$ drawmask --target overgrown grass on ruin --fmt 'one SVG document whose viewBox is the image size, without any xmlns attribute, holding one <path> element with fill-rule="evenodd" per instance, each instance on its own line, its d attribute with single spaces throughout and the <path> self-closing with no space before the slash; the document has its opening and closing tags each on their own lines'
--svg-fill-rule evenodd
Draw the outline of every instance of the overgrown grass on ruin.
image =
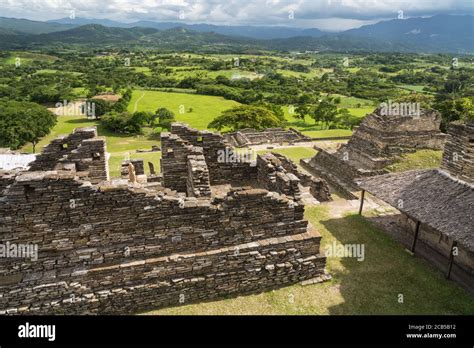
<svg viewBox="0 0 474 348">
<path fill-rule="evenodd" d="M 353 258 L 328 258 L 327 269 L 334 278 L 329 282 L 307 286 L 295 285 L 255 295 L 243 296 L 216 301 L 150 311 L 144 314 L 165 315 L 269 315 L 286 314 L 299 315 L 403 314 L 474 314 L 474 298 L 453 283 L 445 279 L 443 275 L 427 263 L 406 253 L 401 246 L 373 225 L 366 219 L 357 215 L 349 215 L 343 218 L 329 218 L 327 206 L 307 207 L 306 216 L 309 220 L 322 235 L 322 250 L 335 241 L 339 243 L 363 243 L 365 247 L 365 260 L 360 262 Z M 398 294 L 403 294 L 404 302 L 398 303 Z"/>
<path fill-rule="evenodd" d="M 419 150 L 418 152 L 412 153 L 402 155 L 400 159 L 395 163 L 385 168 L 391 172 L 401 172 L 409 170 L 421 169 L 425 169 L 436 168 L 440 166 L 442 157 L 442 151 L 430 150 Z"/>
</svg>

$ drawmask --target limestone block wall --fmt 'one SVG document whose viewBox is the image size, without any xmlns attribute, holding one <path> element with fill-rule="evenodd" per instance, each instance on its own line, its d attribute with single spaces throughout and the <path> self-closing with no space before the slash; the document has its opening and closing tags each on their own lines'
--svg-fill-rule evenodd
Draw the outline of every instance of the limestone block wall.
<svg viewBox="0 0 474 348">
<path fill-rule="evenodd" d="M 122 161 L 121 166 L 121 177 L 124 178 L 129 178 L 129 170 L 128 166 L 131 162 L 133 165 L 135 170 L 135 174 L 138 175 L 145 175 L 144 164 L 144 160 L 142 159 L 129 159 L 131 160 L 126 160 Z"/>
<path fill-rule="evenodd" d="M 262 131 L 258 131 L 254 129 L 242 129 L 236 132 L 226 134 L 225 139 L 232 145 L 238 147 L 270 143 L 292 143 L 305 141 L 309 141 L 310 139 L 297 130 L 292 128 L 287 130 L 282 128 L 270 128 Z"/>
<path fill-rule="evenodd" d="M 310 186 L 310 192 L 318 201 L 323 202 L 332 200 L 328 183 L 324 179 L 320 178 L 316 178 L 299 170 L 297 166 L 294 162 L 282 155 L 277 153 L 272 153 L 273 156 L 277 158 L 280 162 L 282 167 L 289 173 L 293 174 L 299 179 L 301 184 L 306 187 Z"/>
<path fill-rule="evenodd" d="M 200 154 L 188 155 L 188 160 L 187 165 L 188 169 L 187 188 L 187 193 L 189 197 L 211 197 L 211 190 L 209 178 L 209 173 L 207 165 L 203 154 L 201 152 Z"/>
<path fill-rule="evenodd" d="M 94 126 L 90 128 L 76 128 L 74 132 L 67 136 L 59 137 L 43 148 L 42 153 L 37 156 L 35 161 L 30 164 L 30 171 L 44 171 L 67 168 L 74 171 L 83 172 L 88 177 L 91 182 L 96 183 L 109 179 L 108 166 L 108 162 L 105 138 L 97 136 L 97 130 Z"/>
<path fill-rule="evenodd" d="M 451 123 L 448 132 L 448 137 L 443 156 L 441 168 L 459 179 L 470 183 L 474 183 L 474 123 L 454 122 L 456 123 Z"/>
<path fill-rule="evenodd" d="M 430 248 L 427 252 L 423 252 L 418 248 L 418 252 L 422 252 L 423 256 L 436 264 L 443 273 L 447 272 L 452 243 L 452 239 L 429 226 L 425 224 L 421 224 L 418 236 L 417 246 L 423 243 Z M 453 259 L 455 266 L 453 277 L 469 290 L 474 293 L 474 279 L 473 275 L 474 269 L 474 253 L 467 247 L 461 244 L 457 244 L 457 254 Z M 404 231 L 410 236 L 407 243 L 405 243 L 407 248 L 411 248 L 416 229 L 416 222 L 405 214 L 402 213 L 396 216 L 397 225 L 402 227 L 402 231 Z M 417 249 L 415 249 L 415 253 L 417 253 Z"/>
<path fill-rule="evenodd" d="M 79 179 L 72 172 L 21 172 L 14 177 L 4 174 L 0 178 L 0 187 L 4 187 L 0 201 L 0 239 L 2 243 L 37 244 L 38 248 L 37 260 L 8 258 L 0 258 L 0 313 L 119 313 L 134 312 L 155 306 L 179 304 L 182 293 L 189 302 L 213 298 L 223 295 L 260 291 L 324 274 L 325 259 L 319 252 L 320 235 L 309 228 L 304 216 L 304 207 L 281 195 L 261 189 L 233 189 L 223 198 L 210 199 L 175 196 L 151 189 L 106 183 L 94 185 Z"/>
<path fill-rule="evenodd" d="M 293 173 L 288 173 L 280 166 L 278 166 L 277 160 L 270 154 L 266 154 L 257 156 L 258 183 L 270 191 L 274 191 L 288 196 L 293 198 L 298 202 L 301 198 L 301 193 L 299 187 L 299 180 Z"/>
<path fill-rule="evenodd" d="M 172 123 L 171 133 L 188 143 L 195 146 L 202 147 L 205 159 L 208 167 L 211 185 L 220 184 L 226 184 L 232 182 L 238 182 L 247 180 L 256 180 L 257 174 L 255 166 L 251 166 L 249 161 L 237 161 L 227 160 L 221 161 L 221 154 L 225 152 L 229 153 L 233 152 L 232 148 L 228 142 L 218 133 L 207 131 L 200 131 L 193 129 L 182 123 Z"/>
</svg>

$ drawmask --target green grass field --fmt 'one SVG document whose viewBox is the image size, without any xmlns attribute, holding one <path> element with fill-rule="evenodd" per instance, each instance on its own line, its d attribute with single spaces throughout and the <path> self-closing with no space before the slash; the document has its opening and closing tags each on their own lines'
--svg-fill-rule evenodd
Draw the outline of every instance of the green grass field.
<svg viewBox="0 0 474 348">
<path fill-rule="evenodd" d="M 442 157 L 442 151 L 428 150 L 419 150 L 418 152 L 402 155 L 399 161 L 387 167 L 386 169 L 392 172 L 401 172 L 409 170 L 435 168 L 440 166 Z"/>
<path fill-rule="evenodd" d="M 317 151 L 311 147 L 290 147 L 292 148 L 287 148 L 268 150 L 261 150 L 256 153 L 261 154 L 269 152 L 275 152 L 285 156 L 290 159 L 296 164 L 299 165 L 300 160 L 306 158 L 310 158 L 316 155 Z"/>
<path fill-rule="evenodd" d="M 4 64 L 12 64 L 12 65 L 16 64 L 16 59 L 20 57 L 20 64 L 30 65 L 33 61 L 39 61 L 48 63 L 52 63 L 58 59 L 57 57 L 49 55 L 42 54 L 30 52 L 15 51 L 17 52 L 12 53 L 12 56 L 8 58 L 2 59 L 0 59 L 0 62 Z"/>
<path fill-rule="evenodd" d="M 421 259 L 411 256 L 396 242 L 373 225 L 368 219 L 355 215 L 348 215 L 342 218 L 330 218 L 327 207 L 323 206 L 306 208 L 306 216 L 313 225 L 322 235 L 322 250 L 333 243 L 344 244 L 360 243 L 364 245 L 365 253 L 364 261 L 358 261 L 354 258 L 328 257 L 327 262 L 327 270 L 333 277 L 332 281 L 307 286 L 295 285 L 255 295 L 241 296 L 215 301 L 150 311 L 144 314 L 163 315 L 283 315 L 287 314 L 298 315 L 332 315 L 377 314 L 381 315 L 392 314 L 408 315 L 421 314 L 474 314 L 474 298 L 453 283 L 445 279 L 443 275 Z M 403 293 L 403 303 L 398 302 L 398 295 Z"/>
<path fill-rule="evenodd" d="M 157 91 L 143 90 L 134 90 L 128 109 L 130 112 L 137 111 L 146 111 L 155 112 L 159 107 L 164 107 L 175 113 L 177 121 L 186 123 L 192 127 L 203 130 L 206 129 L 208 124 L 216 117 L 226 110 L 239 105 L 239 103 L 219 97 L 180 93 L 170 93 Z M 179 112 L 184 110 L 184 114 Z M 193 111 L 189 112 L 190 107 Z"/>
</svg>

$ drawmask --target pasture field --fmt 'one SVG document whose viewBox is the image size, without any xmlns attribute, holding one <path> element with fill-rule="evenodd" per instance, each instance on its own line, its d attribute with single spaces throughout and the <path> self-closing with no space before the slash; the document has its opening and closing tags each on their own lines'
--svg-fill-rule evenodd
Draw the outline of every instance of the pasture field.
<svg viewBox="0 0 474 348">
<path fill-rule="evenodd" d="M 159 108 L 164 107 L 174 112 L 177 121 L 186 123 L 192 127 L 202 130 L 206 129 L 208 124 L 216 117 L 220 115 L 223 111 L 239 105 L 236 101 L 227 100 L 221 97 L 179 93 L 170 93 L 158 91 L 144 90 L 134 90 L 131 101 L 128 107 L 128 111 L 132 112 L 137 111 L 145 111 L 154 112 Z"/>
</svg>

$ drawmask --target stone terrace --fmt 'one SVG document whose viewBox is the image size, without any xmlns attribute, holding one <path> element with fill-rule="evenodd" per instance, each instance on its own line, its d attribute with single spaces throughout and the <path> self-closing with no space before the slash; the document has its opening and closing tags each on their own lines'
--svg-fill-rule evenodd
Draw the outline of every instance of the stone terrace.
<svg viewBox="0 0 474 348">
<path fill-rule="evenodd" d="M 442 150 L 444 143 L 445 135 L 439 132 L 441 117 L 435 110 L 422 110 L 419 116 L 403 116 L 385 115 L 380 108 L 366 116 L 361 124 L 355 131 L 348 143 L 335 150 L 315 147 L 319 152 L 311 159 L 302 160 L 302 165 L 308 167 L 318 175 L 324 178 L 338 190 L 350 198 L 356 198 L 355 193 L 358 189 L 354 182 L 355 178 L 386 174 L 384 167 L 394 162 L 398 155 L 409 152 L 413 152 L 420 149 L 431 149 Z"/>
<path fill-rule="evenodd" d="M 193 130 L 182 124 L 173 124 L 171 133 L 162 134 L 162 174 L 157 182 L 136 181 L 134 168 L 129 179 L 108 180 L 105 145 L 93 129 L 78 129 L 69 136 L 53 141 L 38 158 L 31 171 L 0 172 L 0 240 L 4 246 L 38 245 L 37 257 L 0 258 L 0 313 L 76 314 L 97 313 L 133 313 L 157 307 L 176 305 L 226 296 L 259 292 L 307 280 L 322 281 L 329 277 L 325 272 L 325 258 L 320 251 L 321 236 L 305 220 L 300 188 L 304 185 L 313 185 L 312 191 L 324 198 L 326 188 L 323 182 L 302 176 L 284 159 L 270 154 L 258 157 L 255 162 L 222 161 L 217 152 L 228 146 L 220 134 Z M 251 186 L 238 187 L 238 181 Z"/>
</svg>

